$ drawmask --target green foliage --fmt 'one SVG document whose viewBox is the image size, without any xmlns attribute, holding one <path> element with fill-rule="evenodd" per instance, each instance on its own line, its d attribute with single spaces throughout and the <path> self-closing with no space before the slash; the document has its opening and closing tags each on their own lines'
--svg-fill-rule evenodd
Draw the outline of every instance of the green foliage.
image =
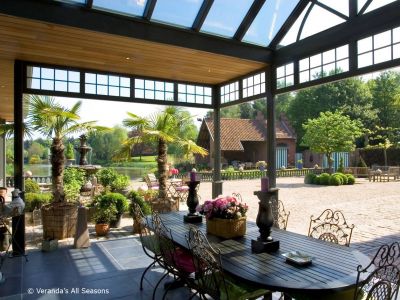
<svg viewBox="0 0 400 300">
<path fill-rule="evenodd" d="M 111 205 L 112 206 L 104 207 L 97 207 L 93 216 L 93 220 L 97 223 L 95 224 L 107 224 L 117 219 L 116 214 L 117 216 L 117 211 L 116 207 Z"/>
<path fill-rule="evenodd" d="M 145 201 L 150 202 L 156 199 L 157 197 L 158 192 L 155 190 L 145 190 L 143 191 L 138 191 L 139 195 L 141 195 L 144 199 Z"/>
<path fill-rule="evenodd" d="M 130 179 L 129 176 L 120 174 L 118 174 L 114 181 L 111 184 L 111 191 L 123 190 L 124 189 L 128 187 L 130 183 Z"/>
<path fill-rule="evenodd" d="M 128 197 L 131 201 L 129 208 L 129 211 L 132 216 L 133 216 L 133 208 L 132 204 L 133 202 L 138 204 L 140 207 L 144 215 L 150 215 L 152 212 L 151 207 L 149 203 L 145 201 L 143 197 L 139 192 L 132 190 L 128 195 Z"/>
<path fill-rule="evenodd" d="M 85 181 L 85 172 L 82 170 L 77 168 L 71 167 L 67 167 L 64 172 L 64 175 L 63 180 L 65 197 L 67 201 L 75 201 L 79 200 L 80 192 L 81 187 L 84 185 Z"/>
<path fill-rule="evenodd" d="M 40 188 L 38 183 L 31 179 L 26 179 L 25 182 L 25 192 L 28 193 L 40 193 Z"/>
<path fill-rule="evenodd" d="M 329 184 L 330 174 L 326 173 L 322 173 L 322 174 L 318 176 L 319 180 L 319 184 L 322 185 L 327 185 Z"/>
<path fill-rule="evenodd" d="M 338 186 L 342 184 L 341 177 L 338 175 L 333 175 L 329 177 L 329 185 L 331 185 Z"/>
<path fill-rule="evenodd" d="M 39 156 L 35 154 L 36 155 L 32 155 L 29 160 L 29 164 L 40 164 L 41 162 L 41 160 Z"/>
<path fill-rule="evenodd" d="M 346 116 L 339 112 L 331 113 L 333 112 L 321 112 L 319 117 L 315 119 L 309 119 L 303 126 L 305 133 L 303 137 L 303 145 L 310 147 L 311 151 L 325 154 L 328 160 L 329 167 L 332 167 L 332 160 L 331 156 L 333 152 L 344 152 L 353 151 L 355 148 L 355 139 L 361 135 L 362 135 L 362 126 L 360 122 L 351 120 L 348 116 Z"/>
<path fill-rule="evenodd" d="M 74 149 L 73 144 L 69 143 L 68 142 L 66 149 L 65 155 L 66 159 L 74 159 Z"/>
<path fill-rule="evenodd" d="M 25 211 L 30 212 L 32 212 L 35 208 L 39 209 L 40 208 L 44 205 L 48 204 L 51 202 L 53 197 L 51 193 L 35 193 L 27 192 L 25 195 Z"/>
<path fill-rule="evenodd" d="M 114 169 L 110 168 L 102 168 L 101 170 L 96 173 L 98 174 L 96 174 L 99 181 L 104 187 L 111 187 L 112 183 L 118 178 L 118 174 Z"/>
<path fill-rule="evenodd" d="M 344 173 L 344 166 L 343 157 L 340 157 L 339 166 L 337 170 L 337 172 L 342 173 Z"/>
<path fill-rule="evenodd" d="M 230 166 L 224 170 L 222 171 L 226 173 L 231 173 L 235 172 L 235 170 L 233 166 Z"/>
<path fill-rule="evenodd" d="M 314 184 L 315 180 L 315 179 L 317 176 L 317 175 L 313 173 L 308 173 L 310 174 L 306 174 L 304 179 L 304 183 L 307 184 Z"/>
<path fill-rule="evenodd" d="M 347 183 L 348 185 L 352 185 L 355 184 L 355 177 L 351 174 L 345 174 L 347 178 L 348 182 Z"/>
<path fill-rule="evenodd" d="M 320 176 L 316 176 L 313 181 L 313 184 L 320 185 L 321 184 L 320 181 Z"/>
<path fill-rule="evenodd" d="M 97 196 L 92 204 L 93 205 L 100 208 L 115 207 L 117 213 L 121 214 L 126 211 L 127 211 L 129 204 L 127 198 L 123 195 L 119 193 L 107 193 Z"/>
</svg>

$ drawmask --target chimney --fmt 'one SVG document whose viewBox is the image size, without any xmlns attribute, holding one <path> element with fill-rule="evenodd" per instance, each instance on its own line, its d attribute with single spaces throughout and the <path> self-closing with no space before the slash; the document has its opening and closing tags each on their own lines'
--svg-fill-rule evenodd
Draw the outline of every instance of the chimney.
<svg viewBox="0 0 400 300">
<path fill-rule="evenodd" d="M 257 111 L 256 120 L 260 121 L 264 121 L 265 119 L 265 118 L 262 112 L 261 111 Z"/>
</svg>

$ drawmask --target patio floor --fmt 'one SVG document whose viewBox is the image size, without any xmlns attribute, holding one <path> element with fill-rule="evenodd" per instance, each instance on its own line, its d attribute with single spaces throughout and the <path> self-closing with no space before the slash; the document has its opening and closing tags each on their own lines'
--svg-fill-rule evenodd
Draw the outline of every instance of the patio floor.
<svg viewBox="0 0 400 300">
<path fill-rule="evenodd" d="M 85 299 L 89 298 L 104 299 L 151 299 L 154 286 L 163 273 L 161 269 L 155 267 L 147 274 L 143 292 L 138 289 L 141 274 L 150 261 L 141 248 L 138 236 L 131 235 L 131 218 L 124 218 L 122 228 L 113 230 L 107 239 L 97 239 L 93 232 L 93 226 L 90 227 L 92 245 L 87 249 L 72 249 L 72 239 L 64 240 L 58 251 L 46 253 L 39 251 L 35 242 L 31 243 L 28 248 L 28 263 L 22 258 L 6 258 L 2 270 L 7 282 L 0 284 L 0 299 Z M 286 207 L 290 212 L 288 229 L 306 235 L 311 214 L 317 214 L 327 207 L 343 210 L 349 222 L 356 224 L 351 246 L 369 255 L 373 255 L 379 245 L 400 240 L 400 193 L 400 182 L 372 183 L 362 180 L 354 186 L 329 187 L 311 186 L 302 184 L 302 178 L 279 178 L 280 197 L 284 202 Z M 254 220 L 257 212 L 257 200 L 253 194 L 254 190 L 259 189 L 259 180 L 246 181 L 224 182 L 224 194 L 241 190 L 242 198 L 250 205 L 249 218 Z M 187 289 L 181 288 L 168 293 L 167 299 L 185 299 L 190 294 Z M 203 200 L 208 199 L 211 192 L 210 183 L 202 183 L 199 192 Z M 35 236 L 40 235 L 40 228 L 27 228 L 27 241 L 35 241 Z M 162 299 L 163 289 L 159 288 L 156 299 Z M 180 209 L 186 209 L 183 204 Z"/>
</svg>

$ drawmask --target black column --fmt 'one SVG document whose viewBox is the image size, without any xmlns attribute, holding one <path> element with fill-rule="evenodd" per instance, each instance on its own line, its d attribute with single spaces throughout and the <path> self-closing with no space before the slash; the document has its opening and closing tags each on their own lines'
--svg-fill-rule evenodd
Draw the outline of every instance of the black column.
<svg viewBox="0 0 400 300">
<path fill-rule="evenodd" d="M 213 87 L 214 110 L 213 111 L 214 135 L 214 153 L 213 174 L 212 193 L 212 197 L 214 198 L 222 194 L 221 166 L 221 140 L 220 136 L 221 132 L 220 125 L 220 95 L 218 87 Z"/>
<path fill-rule="evenodd" d="M 266 72 L 266 84 L 267 118 L 267 172 L 269 179 L 269 184 L 270 188 L 276 188 L 276 146 L 275 111 L 275 102 L 274 87 L 276 83 L 274 73 L 275 75 L 275 67 L 271 66 Z"/>
<path fill-rule="evenodd" d="M 23 123 L 24 119 L 23 112 L 23 83 L 25 79 L 23 70 L 24 66 L 21 61 L 15 61 L 14 68 L 14 188 L 24 191 L 23 164 L 23 142 L 24 134 Z M 13 256 L 17 256 L 25 254 L 25 214 L 12 218 L 12 228 L 13 238 L 12 240 Z M 20 197 L 24 198 L 23 192 Z"/>
</svg>

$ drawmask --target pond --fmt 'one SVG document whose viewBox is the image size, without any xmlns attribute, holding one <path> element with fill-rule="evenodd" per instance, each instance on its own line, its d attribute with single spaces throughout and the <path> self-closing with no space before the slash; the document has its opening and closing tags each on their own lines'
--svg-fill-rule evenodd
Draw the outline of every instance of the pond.
<svg viewBox="0 0 400 300">
<path fill-rule="evenodd" d="M 136 180 L 140 179 L 146 174 L 150 172 L 149 170 L 143 168 L 121 167 L 114 167 L 113 169 L 117 171 L 117 172 L 128 176 L 132 180 Z M 24 172 L 29 171 L 27 170 L 31 171 L 33 176 L 51 176 L 51 165 L 41 164 L 28 164 L 24 165 Z"/>
</svg>

